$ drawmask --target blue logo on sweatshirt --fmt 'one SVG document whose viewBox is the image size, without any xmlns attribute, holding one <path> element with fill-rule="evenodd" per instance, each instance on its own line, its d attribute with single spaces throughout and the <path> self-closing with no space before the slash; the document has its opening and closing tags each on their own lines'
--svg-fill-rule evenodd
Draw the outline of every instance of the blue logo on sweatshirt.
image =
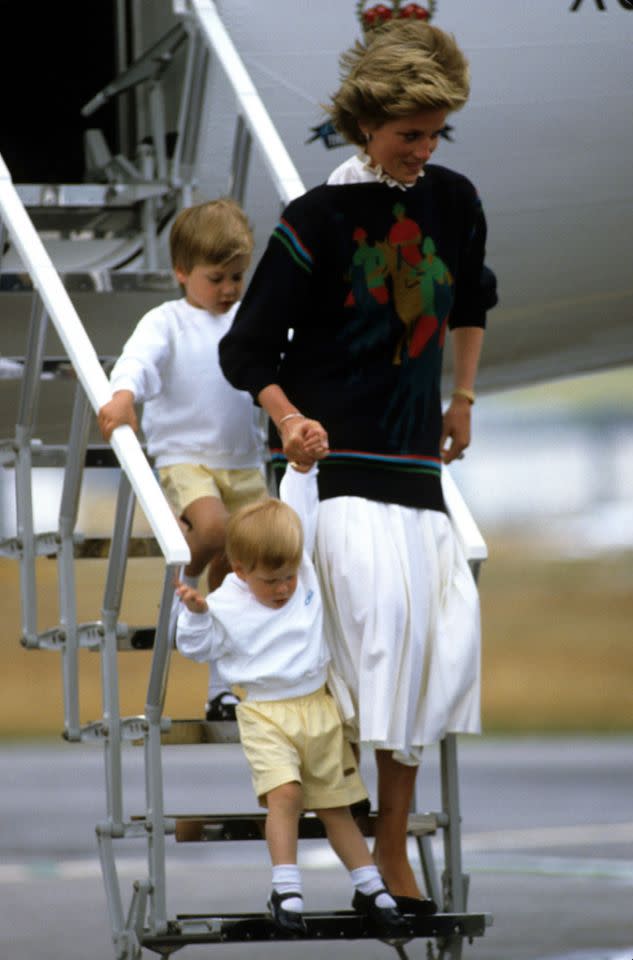
<svg viewBox="0 0 633 960">
<path fill-rule="evenodd" d="M 307 606 L 311 601 L 314 595 L 314 591 L 310 589 L 307 594 L 306 597 L 304 604 Z"/>
</svg>

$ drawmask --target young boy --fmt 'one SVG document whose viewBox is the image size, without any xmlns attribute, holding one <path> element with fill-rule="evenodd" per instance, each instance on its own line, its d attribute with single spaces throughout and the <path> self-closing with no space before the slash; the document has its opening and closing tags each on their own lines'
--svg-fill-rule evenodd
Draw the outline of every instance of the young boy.
<svg viewBox="0 0 633 960">
<path fill-rule="evenodd" d="M 268 904 L 274 924 L 288 935 L 306 935 L 300 870 L 297 865 L 298 820 L 303 809 L 314 810 L 323 822 L 329 842 L 349 871 L 356 889 L 351 906 L 366 917 L 377 937 L 406 937 L 410 928 L 385 887 L 349 806 L 367 797 L 350 744 L 345 739 L 337 706 L 325 683 L 337 683 L 329 667 L 330 657 L 322 635 L 322 604 L 316 573 L 310 557 L 314 542 L 318 501 L 315 465 L 306 473 L 288 467 L 279 492 L 285 502 L 273 498 L 244 507 L 228 520 L 226 551 L 233 571 L 207 599 L 185 584 L 176 589 L 185 607 L 178 617 L 176 640 L 181 654 L 200 662 L 212 659 L 227 686 L 239 691 L 241 699 L 236 711 L 242 744 L 251 769 L 254 788 L 260 803 L 267 807 L 266 838 L 272 863 L 272 890 Z"/>
<path fill-rule="evenodd" d="M 183 526 L 192 559 L 184 571 L 185 582 L 194 587 L 206 565 L 209 590 L 219 586 L 229 569 L 223 549 L 228 515 L 242 505 L 267 495 L 262 467 L 263 439 L 251 396 L 230 386 L 223 376 L 218 359 L 218 343 L 230 326 L 237 310 L 253 247 L 252 231 L 242 209 L 231 199 L 221 199 L 184 209 L 176 218 L 170 233 L 170 251 L 174 273 L 184 292 L 184 298 L 165 302 L 144 315 L 126 344 L 111 373 L 112 399 L 99 410 L 98 423 L 106 441 L 121 423 L 138 429 L 134 403 L 144 403 L 142 422 L 149 455 L 154 458 L 163 491 Z M 222 688 L 212 670 L 206 711 L 208 720 L 235 720 L 236 697 Z"/>
</svg>

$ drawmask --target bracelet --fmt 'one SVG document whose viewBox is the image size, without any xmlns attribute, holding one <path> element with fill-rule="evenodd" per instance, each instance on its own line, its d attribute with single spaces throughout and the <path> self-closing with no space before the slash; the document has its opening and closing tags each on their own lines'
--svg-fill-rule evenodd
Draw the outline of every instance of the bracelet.
<svg viewBox="0 0 633 960">
<path fill-rule="evenodd" d="M 279 427 L 286 421 L 292 418 L 301 417 L 299 418 L 304 418 L 304 415 L 298 412 L 293 412 L 288 414 L 281 418 L 279 422 Z"/>
<path fill-rule="evenodd" d="M 466 388 L 457 388 L 452 391 L 452 397 L 462 397 L 466 399 L 472 406 L 475 402 L 476 396 L 474 392 Z"/>
</svg>

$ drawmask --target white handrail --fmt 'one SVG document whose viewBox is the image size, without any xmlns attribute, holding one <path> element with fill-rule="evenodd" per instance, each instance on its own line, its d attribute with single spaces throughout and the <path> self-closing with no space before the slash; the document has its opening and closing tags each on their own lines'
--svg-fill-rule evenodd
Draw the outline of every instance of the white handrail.
<svg viewBox="0 0 633 960">
<path fill-rule="evenodd" d="M 285 205 L 306 191 L 303 183 L 223 23 L 212 0 L 190 0 L 192 13 L 205 39 L 222 65 L 228 80 L 243 111 L 243 119 L 258 146 L 279 195 Z"/>
<path fill-rule="evenodd" d="M 461 541 L 467 560 L 472 561 L 482 561 L 487 559 L 488 553 L 487 547 L 471 513 L 447 467 L 442 468 L 442 487 L 447 509 L 452 520 L 457 537 Z"/>
<path fill-rule="evenodd" d="M 49 256 L 18 195 L 5 162 L 0 154 L 0 213 L 15 246 L 45 306 L 92 407 L 95 412 L 111 398 L 111 388 L 92 344 Z M 115 430 L 111 439 L 111 444 L 121 465 L 127 476 L 168 564 L 189 563 L 190 552 L 183 535 L 164 497 L 134 433 L 130 427 L 122 426 Z"/>
</svg>

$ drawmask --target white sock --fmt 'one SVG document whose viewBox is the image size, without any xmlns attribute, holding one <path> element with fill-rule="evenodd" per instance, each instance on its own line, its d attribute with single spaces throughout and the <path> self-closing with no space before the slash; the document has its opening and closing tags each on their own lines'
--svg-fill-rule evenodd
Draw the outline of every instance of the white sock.
<svg viewBox="0 0 633 960">
<path fill-rule="evenodd" d="M 376 866 L 370 865 L 354 869 L 349 871 L 354 887 L 362 894 L 369 896 L 384 888 L 384 882 Z M 390 895 L 385 891 L 376 898 L 376 905 L 381 908 L 396 907 L 396 903 Z"/>
<path fill-rule="evenodd" d="M 285 910 L 302 913 L 304 906 L 302 895 L 302 884 L 300 870 L 298 866 L 294 864 L 273 865 L 272 872 L 272 885 L 274 890 L 280 894 L 293 892 L 297 892 L 299 896 L 284 900 L 282 905 Z"/>
</svg>

